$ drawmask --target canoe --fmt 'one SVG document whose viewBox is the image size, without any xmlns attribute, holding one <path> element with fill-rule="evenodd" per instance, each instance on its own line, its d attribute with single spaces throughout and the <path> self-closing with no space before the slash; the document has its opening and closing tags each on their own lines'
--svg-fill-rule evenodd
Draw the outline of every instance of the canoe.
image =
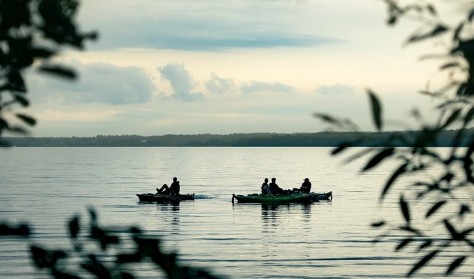
<svg viewBox="0 0 474 279">
<path fill-rule="evenodd" d="M 240 195 L 233 195 L 232 202 L 235 198 L 239 203 L 308 203 L 312 202 L 313 195 L 304 193 L 295 193 L 297 194 L 281 195 L 275 196 L 258 194 Z"/>
<path fill-rule="evenodd" d="M 184 200 L 194 200 L 194 194 L 174 195 L 158 194 L 148 193 L 145 193 L 141 194 L 137 194 L 138 198 L 139 198 L 140 202 L 176 202 Z"/>
<path fill-rule="evenodd" d="M 232 201 L 236 200 L 240 203 L 280 203 L 278 204 L 285 203 L 309 203 L 318 201 L 323 200 L 332 200 L 332 192 L 322 193 L 315 193 L 294 193 L 286 195 L 278 195 L 274 196 L 270 195 L 255 194 L 243 195 L 237 195 L 233 194 Z"/>
</svg>

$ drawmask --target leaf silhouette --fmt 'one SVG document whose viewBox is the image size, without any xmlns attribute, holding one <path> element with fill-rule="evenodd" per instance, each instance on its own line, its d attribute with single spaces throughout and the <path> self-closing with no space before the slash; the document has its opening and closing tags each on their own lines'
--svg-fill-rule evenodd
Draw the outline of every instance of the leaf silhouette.
<svg viewBox="0 0 474 279">
<path fill-rule="evenodd" d="M 463 236 L 457 232 L 453 225 L 449 222 L 450 221 L 446 219 L 442 222 L 444 222 L 446 228 L 449 232 L 451 236 L 452 240 L 462 240 L 463 238 Z"/>
<path fill-rule="evenodd" d="M 16 117 L 17 117 L 27 124 L 31 126 L 34 126 L 36 124 L 36 120 L 34 118 L 24 114 L 18 113 L 17 112 Z"/>
<path fill-rule="evenodd" d="M 406 223 L 410 223 L 411 219 L 409 207 L 409 205 L 406 201 L 403 195 L 401 195 L 400 198 L 399 205 L 400 203 L 400 208 L 402 212 L 404 218 L 406 222 Z"/>
<path fill-rule="evenodd" d="M 371 105 L 373 121 L 374 121 L 376 127 L 379 131 L 382 130 L 383 123 L 382 122 L 382 107 L 380 102 L 376 94 L 369 90 L 367 92 L 369 96 L 369 98 Z"/>
<path fill-rule="evenodd" d="M 419 42 L 419 41 L 443 34 L 449 30 L 449 28 L 443 25 L 439 24 L 440 25 L 435 26 L 432 30 L 423 34 L 416 34 L 409 37 L 408 42 L 409 43 Z"/>
<path fill-rule="evenodd" d="M 445 200 L 441 201 L 440 201 L 433 205 L 430 209 L 426 214 L 425 218 L 428 218 L 438 210 L 445 204 L 446 204 L 447 201 Z"/>
<path fill-rule="evenodd" d="M 26 98 L 18 94 L 15 94 L 15 101 L 16 101 L 22 105 L 24 107 L 30 106 L 29 105 L 30 103 L 29 102 Z"/>
<path fill-rule="evenodd" d="M 339 144 L 339 146 L 335 148 L 331 151 L 331 155 L 336 155 L 344 151 L 348 148 L 352 146 L 352 144 L 348 142 L 344 143 Z"/>
<path fill-rule="evenodd" d="M 413 241 L 413 238 L 407 238 L 402 241 L 396 246 L 395 251 L 400 251 L 402 249 L 411 242 Z"/>
<path fill-rule="evenodd" d="M 384 226 L 386 222 L 384 221 L 377 221 L 379 222 L 375 222 L 370 225 L 373 227 L 380 227 Z"/>
<path fill-rule="evenodd" d="M 407 163 L 404 163 L 394 172 L 393 173 L 385 185 L 382 191 L 380 199 L 383 199 L 388 192 L 391 187 L 398 177 L 406 172 L 407 172 Z"/>
<path fill-rule="evenodd" d="M 474 19 L 474 9 L 471 9 L 468 15 L 468 20 L 471 21 Z"/>
<path fill-rule="evenodd" d="M 464 172 L 466 176 L 467 181 L 474 183 L 474 178 L 472 168 L 474 162 L 471 157 L 474 153 L 474 145 L 472 142 L 471 144 L 467 150 L 463 158 L 463 166 Z"/>
<path fill-rule="evenodd" d="M 443 70 L 455 67 L 459 67 L 461 65 L 457 62 L 450 62 L 452 63 L 447 63 L 442 65 L 440 68 L 440 70 Z"/>
<path fill-rule="evenodd" d="M 428 263 L 431 259 L 435 257 L 439 251 L 440 250 L 435 250 L 427 254 L 416 264 L 413 267 L 406 276 L 410 277 L 419 269 Z"/>
<path fill-rule="evenodd" d="M 39 71 L 46 73 L 55 75 L 59 77 L 70 79 L 75 79 L 76 77 L 76 73 L 72 70 L 68 68 L 60 66 L 53 66 L 46 65 L 39 67 Z"/>
<path fill-rule="evenodd" d="M 466 114 L 464 118 L 464 126 L 465 126 L 471 121 L 474 116 L 474 107 L 470 109 Z"/>
<path fill-rule="evenodd" d="M 312 115 L 316 118 L 318 118 L 325 122 L 341 127 L 342 127 L 342 122 L 336 118 L 328 114 L 320 113 L 315 113 Z"/>
<path fill-rule="evenodd" d="M 376 166 L 385 159 L 393 155 L 395 150 L 394 148 L 388 148 L 383 150 L 374 156 L 366 165 L 362 170 L 363 172 L 371 169 Z"/>
<path fill-rule="evenodd" d="M 464 22 L 460 24 L 455 28 L 455 29 L 453 33 L 453 41 L 458 41 L 460 39 L 460 35 L 464 27 Z"/>
<path fill-rule="evenodd" d="M 470 207 L 468 205 L 464 204 L 462 204 L 459 211 L 459 216 L 461 217 L 465 215 L 467 213 L 471 213 Z"/>
<path fill-rule="evenodd" d="M 458 267 L 462 265 L 462 264 L 466 259 L 468 257 L 464 256 L 460 256 L 462 257 L 459 257 L 451 263 L 448 269 L 447 270 L 445 275 L 447 276 L 452 274 Z"/>
<path fill-rule="evenodd" d="M 447 127 L 459 118 L 459 116 L 461 113 L 461 109 L 457 109 L 452 112 L 452 113 L 448 118 L 446 121 L 440 128 L 443 129 Z"/>
<path fill-rule="evenodd" d="M 68 224 L 70 237 L 74 239 L 77 238 L 78 234 L 80 230 L 79 216 L 74 216 L 70 221 Z"/>
<path fill-rule="evenodd" d="M 426 248 L 431 246 L 433 242 L 432 240 L 427 240 L 423 242 L 424 243 L 420 245 L 418 249 L 418 252 Z"/>
</svg>

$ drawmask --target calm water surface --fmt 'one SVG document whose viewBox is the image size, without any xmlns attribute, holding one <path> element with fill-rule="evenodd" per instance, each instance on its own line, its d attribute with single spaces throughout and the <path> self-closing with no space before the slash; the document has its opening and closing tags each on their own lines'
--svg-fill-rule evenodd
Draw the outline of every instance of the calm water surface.
<svg viewBox="0 0 474 279">
<path fill-rule="evenodd" d="M 330 157 L 328 148 L 15 148 L 1 151 L 0 186 L 0 220 L 27 221 L 34 224 L 35 233 L 34 242 L 52 247 L 67 248 L 65 221 L 77 212 L 85 217 L 87 207 L 93 205 L 98 212 L 100 224 L 129 225 L 140 225 L 148 234 L 161 237 L 167 250 L 178 252 L 182 261 L 193 266 L 206 267 L 216 274 L 231 278 L 402 278 L 413 261 L 412 251 L 393 253 L 394 239 L 374 245 L 372 241 L 376 233 L 368 224 L 382 216 L 398 218 L 398 196 L 389 197 L 383 209 L 376 203 L 380 188 L 391 168 L 380 168 L 369 174 L 357 175 L 360 164 L 342 166 L 339 159 Z M 268 206 L 230 203 L 232 194 L 257 193 L 264 177 L 276 177 L 278 184 L 284 188 L 299 187 L 306 176 L 313 182 L 313 190 L 318 192 L 333 191 L 335 200 L 307 205 Z M 45 278 L 42 274 L 32 268 L 25 243 L 12 239 L 3 239 L 0 248 L 0 278 Z M 170 184 L 174 175 L 181 181 L 181 193 L 197 193 L 199 199 L 174 205 L 140 204 L 135 193 L 153 192 L 164 183 Z M 433 268 L 420 273 L 420 277 L 435 277 L 431 272 L 444 270 L 445 263 L 440 262 Z M 139 274 L 144 278 L 156 278 L 156 272 L 145 265 Z M 467 264 L 457 278 L 472 278 L 473 268 Z"/>
</svg>

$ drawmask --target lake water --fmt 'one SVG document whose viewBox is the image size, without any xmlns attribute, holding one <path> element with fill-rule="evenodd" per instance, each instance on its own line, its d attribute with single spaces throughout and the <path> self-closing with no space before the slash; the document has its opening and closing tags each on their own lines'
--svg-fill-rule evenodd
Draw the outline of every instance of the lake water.
<svg viewBox="0 0 474 279">
<path fill-rule="evenodd" d="M 13 148 L 1 150 L 0 185 L 0 219 L 12 222 L 25 221 L 35 224 L 33 242 L 59 248 L 68 247 L 65 223 L 76 212 L 87 218 L 87 207 L 92 206 L 98 211 L 100 224 L 139 225 L 150 235 L 162 237 L 166 250 L 177 252 L 182 262 L 193 266 L 204 267 L 216 274 L 228 278 L 402 278 L 414 261 L 413 249 L 400 253 L 393 253 L 396 239 L 392 238 L 375 245 L 372 241 L 377 232 L 370 228 L 370 223 L 382 217 L 398 218 L 398 195 L 389 196 L 382 209 L 377 200 L 380 189 L 392 168 L 379 168 L 368 174 L 358 175 L 361 164 L 341 165 L 341 159 L 329 157 L 329 148 Z M 256 204 L 231 204 L 232 194 L 258 193 L 264 177 L 275 177 L 282 188 L 299 187 L 306 176 L 313 182 L 313 191 L 319 192 L 334 191 L 334 201 L 302 205 L 263 206 Z M 42 278 L 47 277 L 31 267 L 26 244 L 14 238 L 0 239 L 0 278 Z M 138 202 L 137 193 L 153 192 L 164 183 L 170 184 L 174 175 L 181 181 L 181 193 L 197 193 L 199 200 L 182 202 L 178 205 L 142 204 Z M 435 273 L 444 271 L 446 263 L 436 261 L 433 268 L 423 270 L 418 276 L 436 278 Z M 455 278 L 472 278 L 473 268 L 468 262 Z M 139 272 L 143 278 L 156 278 L 156 271 L 145 267 Z"/>
</svg>

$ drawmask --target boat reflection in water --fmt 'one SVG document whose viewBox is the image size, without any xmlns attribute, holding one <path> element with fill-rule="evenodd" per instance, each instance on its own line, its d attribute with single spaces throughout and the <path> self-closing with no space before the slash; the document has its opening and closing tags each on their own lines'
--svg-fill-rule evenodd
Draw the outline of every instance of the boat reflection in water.
<svg viewBox="0 0 474 279">
<path fill-rule="evenodd" d="M 159 211 L 159 215 L 163 218 L 164 223 L 169 224 L 171 225 L 170 232 L 168 233 L 175 234 L 179 234 L 180 228 L 180 201 L 169 201 L 165 202 L 156 202 L 157 206 L 157 210 Z"/>
<path fill-rule="evenodd" d="M 305 222 L 309 222 L 311 218 L 311 212 L 312 204 L 289 204 L 275 205 L 261 204 L 261 215 L 264 226 L 277 226 L 281 222 L 301 220 Z"/>
</svg>

